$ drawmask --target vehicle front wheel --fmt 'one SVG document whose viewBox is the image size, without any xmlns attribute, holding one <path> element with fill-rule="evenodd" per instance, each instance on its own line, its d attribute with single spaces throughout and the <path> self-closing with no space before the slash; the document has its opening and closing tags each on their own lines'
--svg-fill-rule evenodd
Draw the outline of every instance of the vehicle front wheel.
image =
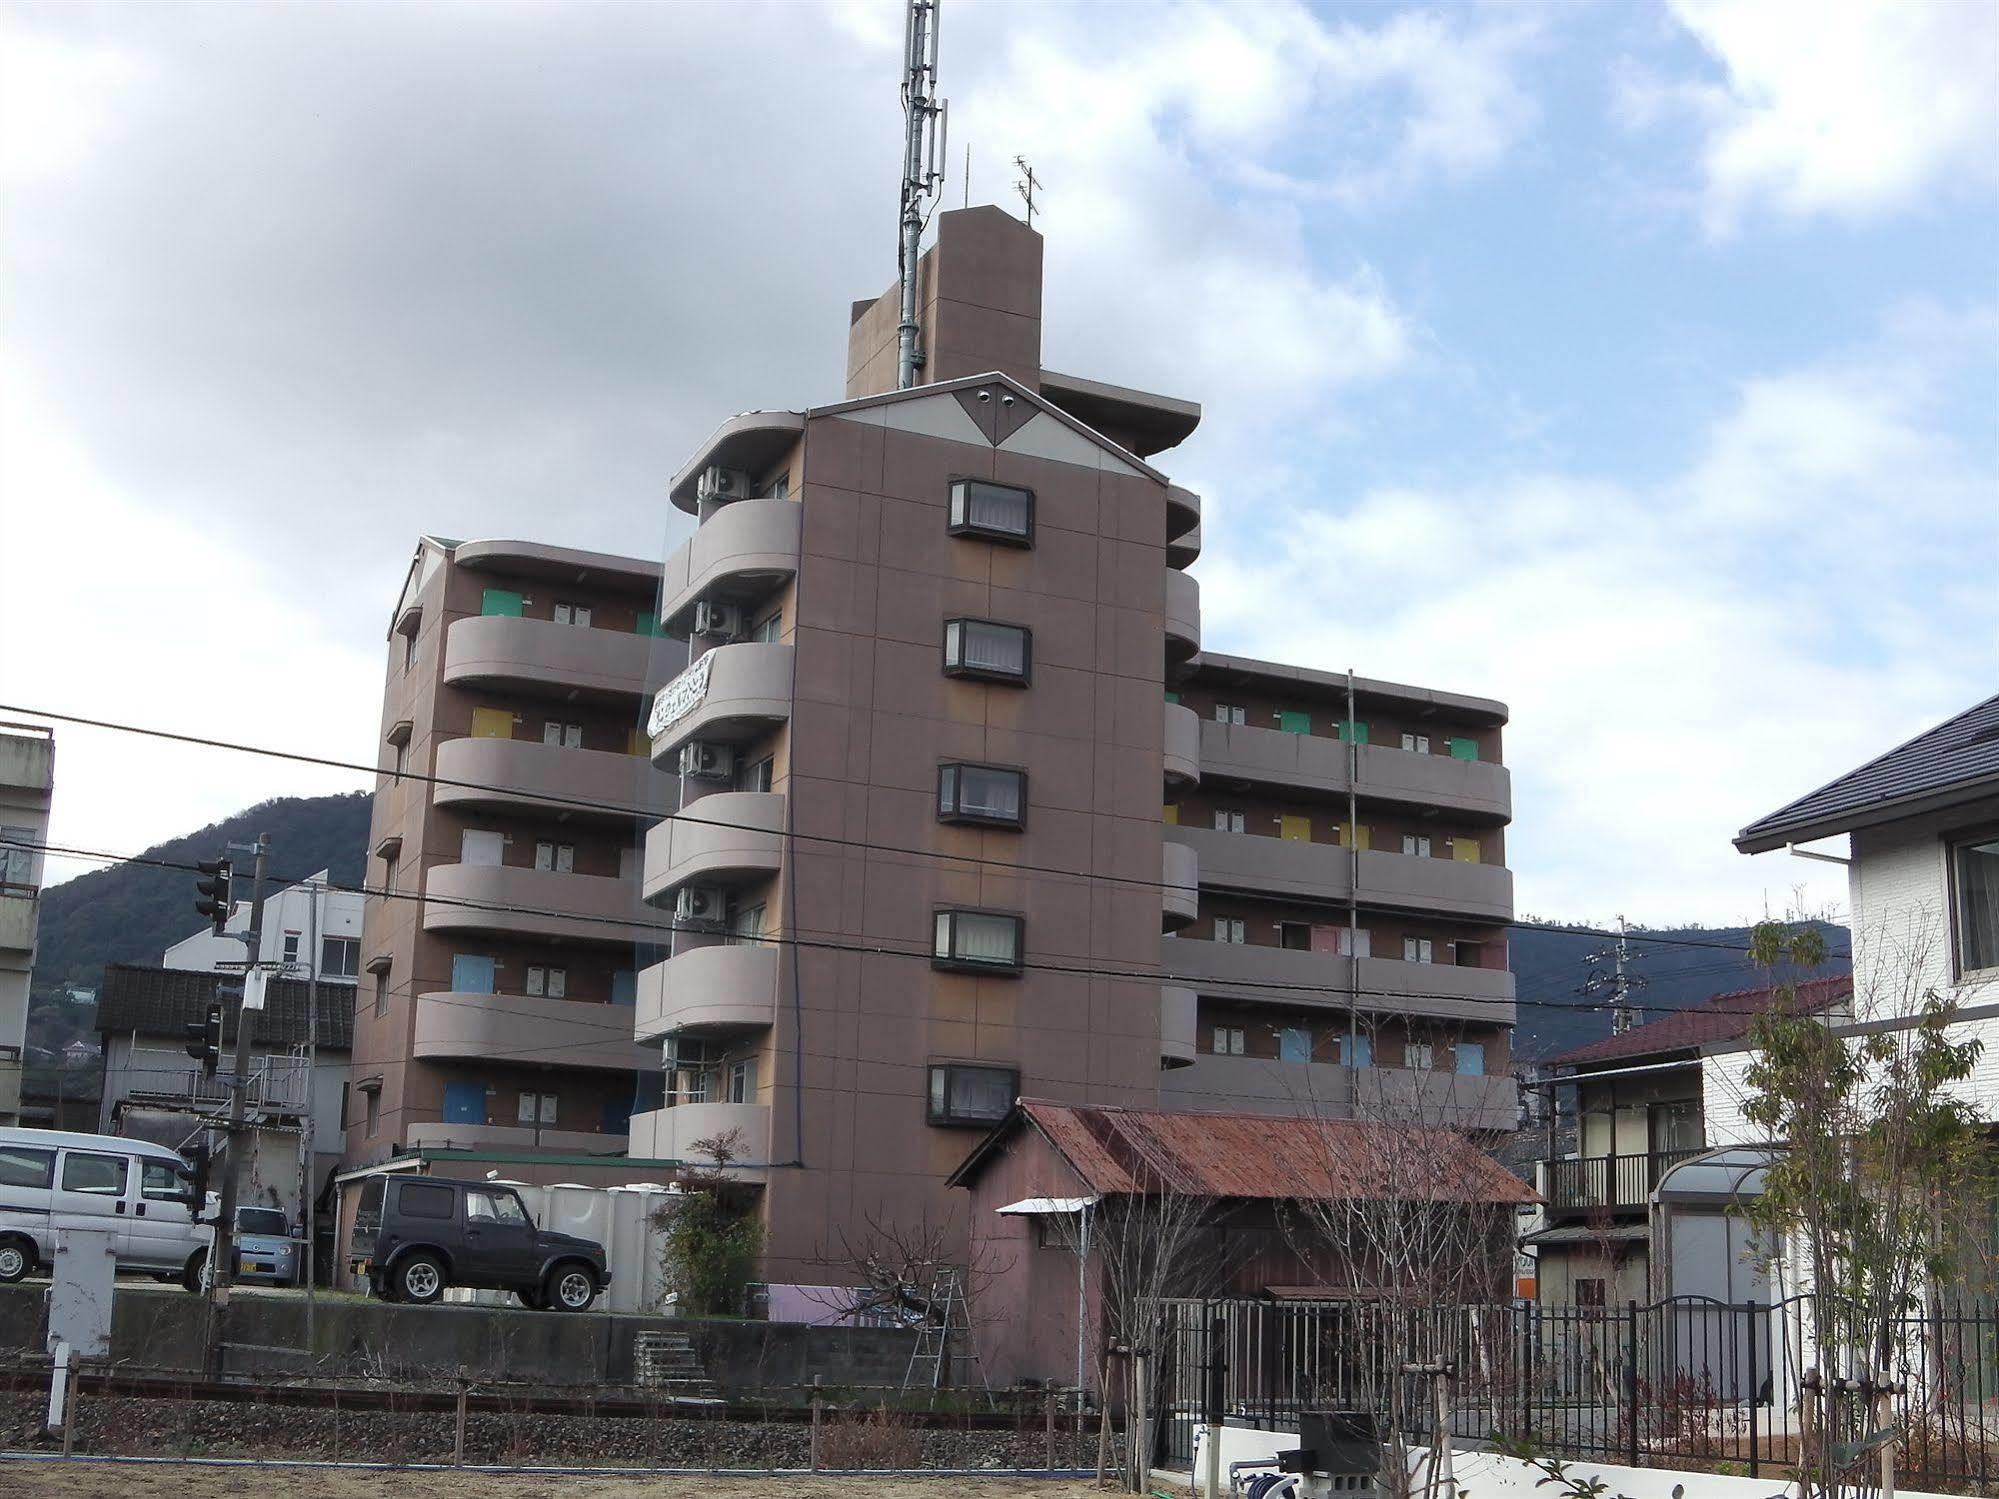
<svg viewBox="0 0 1999 1499">
<path fill-rule="evenodd" d="M 588 1267 L 572 1261 L 556 1267 L 550 1274 L 540 1297 L 549 1308 L 567 1312 L 582 1312 L 590 1307 L 597 1294 L 596 1279 Z"/>
<path fill-rule="evenodd" d="M 180 1278 L 183 1288 L 188 1292 L 197 1294 L 201 1292 L 207 1254 L 207 1250 L 198 1250 L 187 1260 Z"/>
<path fill-rule="evenodd" d="M 34 1267 L 36 1256 L 32 1245 L 17 1236 L 0 1240 L 0 1283 L 14 1283 L 23 1279 Z"/>
<path fill-rule="evenodd" d="M 418 1305 L 434 1303 L 440 1298 L 447 1284 L 442 1265 L 434 1256 L 422 1252 L 410 1255 L 398 1263 L 392 1272 L 390 1281 L 396 1300 Z"/>
</svg>

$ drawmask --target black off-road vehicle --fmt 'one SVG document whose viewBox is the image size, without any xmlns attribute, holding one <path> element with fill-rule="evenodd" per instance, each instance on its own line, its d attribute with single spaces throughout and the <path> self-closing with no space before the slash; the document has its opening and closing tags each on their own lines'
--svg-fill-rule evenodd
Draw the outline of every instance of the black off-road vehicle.
<svg viewBox="0 0 1999 1499">
<path fill-rule="evenodd" d="M 589 1239 L 538 1229 L 517 1192 L 505 1185 L 430 1177 L 375 1176 L 363 1183 L 351 1240 L 350 1265 L 366 1278 L 372 1294 L 386 1301 L 425 1304 L 437 1301 L 448 1286 L 510 1291 L 528 1308 L 583 1312 L 610 1281 L 604 1248 Z"/>
</svg>

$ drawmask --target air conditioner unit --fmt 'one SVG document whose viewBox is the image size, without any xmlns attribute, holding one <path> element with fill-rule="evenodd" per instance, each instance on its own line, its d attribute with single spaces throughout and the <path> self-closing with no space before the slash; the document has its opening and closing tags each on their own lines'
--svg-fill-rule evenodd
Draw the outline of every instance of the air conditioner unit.
<svg viewBox="0 0 1999 1499">
<path fill-rule="evenodd" d="M 697 483 L 697 500 L 705 502 L 726 503 L 748 497 L 751 491 L 750 476 L 745 472 L 711 464 L 702 473 Z"/>
<path fill-rule="evenodd" d="M 727 642 L 738 638 L 742 632 L 742 612 L 739 606 L 727 603 L 701 601 L 696 604 L 693 629 L 695 634 Z"/>
<path fill-rule="evenodd" d="M 721 925 L 726 917 L 726 902 L 724 892 L 717 887 L 705 885 L 686 885 L 678 891 L 675 904 L 675 918 L 677 923 L 688 925 Z"/>
<path fill-rule="evenodd" d="M 681 776 L 712 780 L 725 781 L 733 780 L 734 768 L 733 751 L 726 745 L 696 740 L 681 746 L 679 768 Z"/>
</svg>

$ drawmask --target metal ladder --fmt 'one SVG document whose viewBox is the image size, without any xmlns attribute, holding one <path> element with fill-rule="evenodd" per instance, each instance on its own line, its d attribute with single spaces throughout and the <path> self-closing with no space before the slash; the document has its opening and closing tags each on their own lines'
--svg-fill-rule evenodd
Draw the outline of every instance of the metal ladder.
<svg viewBox="0 0 1999 1499">
<path fill-rule="evenodd" d="M 918 1382 L 921 1367 L 928 1365 L 927 1385 L 934 1391 L 961 1383 L 957 1379 L 947 1379 L 946 1366 L 969 1364 L 977 1370 L 979 1385 L 991 1402 L 990 1385 L 973 1337 L 962 1277 L 955 1268 L 938 1270 L 916 1326 L 916 1339 L 903 1382 L 905 1392 Z M 964 1351 L 952 1352 L 953 1341 Z"/>
</svg>

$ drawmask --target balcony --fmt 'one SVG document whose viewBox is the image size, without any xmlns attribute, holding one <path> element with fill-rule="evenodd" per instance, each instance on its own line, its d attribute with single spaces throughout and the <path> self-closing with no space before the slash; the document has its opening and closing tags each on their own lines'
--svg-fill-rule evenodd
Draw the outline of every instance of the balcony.
<svg viewBox="0 0 1999 1499">
<path fill-rule="evenodd" d="M 545 1065 L 629 1073 L 658 1067 L 658 1051 L 637 1045 L 632 1036 L 632 1010 L 622 1006 L 526 996 L 474 993 L 440 992 L 420 995 L 416 1003 L 413 1054 L 426 1059 L 476 1059 L 499 1056 L 523 1065 Z"/>
<path fill-rule="evenodd" d="M 1513 915 L 1513 881 L 1511 871 L 1502 866 L 1462 862 L 1448 858 L 1379 851 L 1362 851 L 1359 857 L 1359 896 L 1363 902 L 1406 909 L 1510 922 Z"/>
<path fill-rule="evenodd" d="M 658 915 L 640 906 L 637 887 L 629 880 L 511 866 L 446 864 L 429 869 L 425 885 L 426 900 L 423 906 L 423 927 L 428 932 L 471 932 L 621 945 L 662 942 L 668 926 Z"/>
<path fill-rule="evenodd" d="M 770 1108 L 766 1105 L 701 1101 L 634 1115 L 630 1119 L 630 1152 L 631 1158 L 696 1163 L 705 1162 L 704 1154 L 694 1148 L 697 1142 L 739 1130 L 741 1138 L 738 1155 L 747 1166 L 730 1170 L 730 1176 L 746 1180 L 761 1180 L 770 1157 Z"/>
<path fill-rule="evenodd" d="M 1303 789 L 1329 796 L 1345 794 L 1349 787 L 1348 746 L 1330 735 L 1288 733 L 1276 728 L 1228 725 L 1208 720 L 1201 723 L 1200 763 L 1203 775 L 1260 785 Z M 1360 746 L 1358 752 L 1359 770 L 1358 793 L 1365 799 L 1459 812 L 1484 820 L 1505 821 L 1511 819 L 1510 774 L 1503 765 L 1378 746 Z"/>
<path fill-rule="evenodd" d="M 1351 888 L 1350 855 L 1341 845 L 1169 825 L 1164 832 L 1169 845 L 1181 844 L 1198 852 L 1200 882 L 1210 888 L 1309 900 L 1345 900 Z M 1359 860 L 1359 898 L 1368 905 L 1505 922 L 1512 918 L 1512 875 L 1505 867 L 1465 863 L 1436 857 L 1362 850 Z"/>
<path fill-rule="evenodd" d="M 568 699 L 573 696 L 598 701 L 625 701 L 644 697 L 656 641 L 656 637 L 505 615 L 478 615 L 455 620 L 447 630 L 443 679 L 447 685 L 463 688 L 487 686 Z"/>
<path fill-rule="evenodd" d="M 1350 960 L 1336 953 L 1180 937 L 1162 944 L 1162 960 L 1170 983 L 1190 985 L 1217 998 L 1346 1009 Z M 1514 1023 L 1514 978 L 1509 971 L 1367 957 L 1358 961 L 1361 1008 L 1365 1011 L 1476 1020 L 1498 1026 Z"/>
<path fill-rule="evenodd" d="M 639 972 L 632 1026 L 639 1043 L 657 1043 L 670 1033 L 699 1037 L 735 1034 L 768 1027 L 774 1022 L 779 966 L 776 946 L 719 943 L 687 949 Z"/>
<path fill-rule="evenodd" d="M 1176 569 L 1185 569 L 1199 559 L 1202 549 L 1202 531 L 1198 524 L 1186 531 L 1169 539 L 1166 548 L 1168 567 Z"/>
<path fill-rule="evenodd" d="M 1640 1215 L 1647 1211 L 1652 1191 L 1669 1168 L 1704 1151 L 1696 1149 L 1552 1160 L 1541 1162 L 1546 1215 L 1551 1222 L 1584 1219 L 1600 1213 L 1616 1216 Z"/>
<path fill-rule="evenodd" d="M 525 1152 L 537 1152 L 560 1155 L 585 1155 L 606 1157 L 609 1164 L 625 1153 L 626 1135 L 595 1132 L 536 1128 L 527 1126 L 433 1122 L 409 1124 L 403 1134 L 407 1149 Z"/>
<path fill-rule="evenodd" d="M 1178 537 L 1190 529 L 1200 525 L 1202 517 L 1202 503 L 1201 496 L 1178 485 L 1168 485 L 1166 497 L 1167 538 Z"/>
<path fill-rule="evenodd" d="M 0 724 L 0 787 L 12 791 L 29 793 L 29 798 L 46 803 L 52 787 L 53 759 L 53 731 L 45 726 L 16 723 Z"/>
<path fill-rule="evenodd" d="M 669 496 L 674 505 L 690 514 L 698 512 L 698 479 L 707 466 L 715 465 L 758 473 L 768 468 L 800 440 L 805 424 L 802 413 L 754 410 L 725 420 L 670 481 Z"/>
<path fill-rule="evenodd" d="M 1166 577 L 1164 626 L 1167 660 L 1177 663 L 1189 659 L 1199 651 L 1201 635 L 1200 593 L 1198 581 L 1187 573 L 1169 570 Z"/>
<path fill-rule="evenodd" d="M 1511 1078 L 1389 1068 L 1349 1069 L 1338 1064 L 1199 1054 L 1191 1066 L 1161 1075 L 1161 1107 L 1193 1111 L 1314 1116 L 1324 1118 L 1365 1117 L 1437 1127 L 1484 1130 L 1512 1129 L 1517 1119 L 1517 1090 Z"/>
<path fill-rule="evenodd" d="M 1160 1056 L 1162 1070 L 1191 1066 L 1197 1059 L 1198 1035 L 1198 994 L 1193 988 L 1166 984 L 1161 989 L 1161 1029 Z"/>
<path fill-rule="evenodd" d="M 645 757 L 612 752 L 559 747 L 528 740 L 468 737 L 445 741 L 437 747 L 435 773 L 442 783 L 434 785 L 431 798 L 436 806 L 546 812 L 581 821 L 627 823 L 652 821 L 677 806 L 678 780 L 655 769 Z"/>
<path fill-rule="evenodd" d="M 36 940 L 39 903 L 37 894 L 11 892 L 0 895 L 0 950 L 28 951 L 33 949 Z"/>
<path fill-rule="evenodd" d="M 1201 773 L 1201 720 L 1191 708 L 1175 703 L 1166 703 L 1164 710 L 1164 774 L 1168 785 L 1185 785 L 1199 782 Z"/>
<path fill-rule="evenodd" d="M 23 1068 L 19 1047 L 0 1048 L 0 1121 L 17 1121 L 20 1111 Z"/>
<path fill-rule="evenodd" d="M 660 619 L 677 623 L 699 599 L 721 597 L 754 597 L 796 574 L 800 549 L 802 503 L 790 500 L 742 500 L 717 509 L 665 563 Z"/>
<path fill-rule="evenodd" d="M 722 884 L 739 883 L 773 874 L 781 867 L 784 846 L 785 794 L 768 792 L 719 792 L 698 799 L 677 815 L 654 826 L 646 835 L 643 893 L 647 902 L 663 903 L 682 885 L 697 881 Z"/>
<path fill-rule="evenodd" d="M 681 745 L 693 739 L 740 741 L 790 719 L 793 681 L 793 647 L 784 643 L 742 642 L 720 646 L 704 654 L 655 696 L 652 714 L 652 760 L 663 770 L 678 772 L 675 758 Z"/>
<path fill-rule="evenodd" d="M 135 1103 L 203 1110 L 228 1106 L 232 1091 L 226 1075 L 208 1076 L 181 1051 L 159 1048 L 133 1047 L 120 1066 L 107 1068 L 107 1085 L 114 1094 Z M 296 1115 L 305 1111 L 310 1097 L 310 1070 L 302 1057 L 267 1054 L 251 1058 L 245 1095 L 247 1108 L 254 1114 Z"/>
<path fill-rule="evenodd" d="M 1184 843 L 1168 841 L 1162 845 L 1162 931 L 1178 930 L 1190 924 L 1197 918 L 1201 869 L 1196 851 Z"/>
</svg>

